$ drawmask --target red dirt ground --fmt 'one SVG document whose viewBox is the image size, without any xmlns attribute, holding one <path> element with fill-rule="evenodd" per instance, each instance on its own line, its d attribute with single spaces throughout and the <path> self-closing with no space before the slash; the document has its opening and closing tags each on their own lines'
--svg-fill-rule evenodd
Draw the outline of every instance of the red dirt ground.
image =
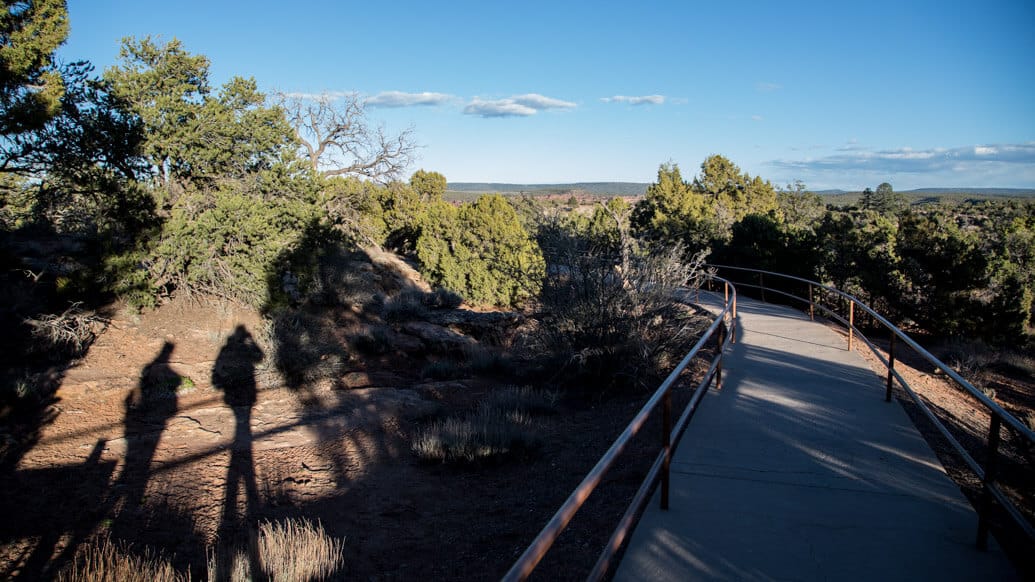
<svg viewBox="0 0 1035 582">
<path fill-rule="evenodd" d="M 255 312 L 179 301 L 145 316 L 116 316 L 83 359 L 67 371 L 53 406 L 54 419 L 11 472 L 0 473 L 4 521 L 0 528 L 0 578 L 31 580 L 52 577 L 83 545 L 100 535 L 124 541 L 139 553 L 147 547 L 163 552 L 179 571 L 205 580 L 206 549 L 243 544 L 259 521 L 301 516 L 320 521 L 330 536 L 344 540 L 346 566 L 340 577 L 363 580 L 458 580 L 499 579 L 644 402 L 646 394 L 616 396 L 579 406 L 565 405 L 537 427 L 545 445 L 534 458 L 468 469 L 420 462 L 410 450 L 410 436 L 430 415 L 469 409 L 495 385 L 477 379 L 422 384 L 413 363 L 403 357 L 388 357 L 377 368 L 353 361 L 341 383 L 320 382 L 295 390 L 276 384 L 275 375 L 257 363 L 249 390 L 220 385 L 219 364 L 223 348 L 241 339 L 238 326 L 261 337 L 262 322 Z M 544 579 L 581 579 L 589 570 L 652 459 L 659 427 L 651 424 L 563 536 L 538 573 Z M 148 395 L 146 386 L 183 376 L 194 383 L 175 392 Z M 237 348 L 256 349 L 249 339 Z M 685 402 L 684 388 L 675 403 Z"/>
</svg>

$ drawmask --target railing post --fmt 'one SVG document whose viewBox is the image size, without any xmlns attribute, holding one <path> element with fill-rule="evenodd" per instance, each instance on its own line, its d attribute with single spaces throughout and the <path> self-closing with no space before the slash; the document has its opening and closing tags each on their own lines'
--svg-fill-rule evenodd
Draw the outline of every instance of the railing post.
<svg viewBox="0 0 1035 582">
<path fill-rule="evenodd" d="M 728 282 L 724 282 L 724 308 L 729 302 L 729 284 Z"/>
<path fill-rule="evenodd" d="M 887 385 L 885 399 L 886 402 L 890 402 L 892 394 L 894 373 L 896 335 L 893 329 L 891 332 L 889 350 L 888 352 L 889 358 L 887 380 Z"/>
<path fill-rule="evenodd" d="M 737 307 L 736 302 L 737 302 L 736 295 L 734 295 L 731 308 L 730 331 L 731 335 L 730 342 L 736 344 L 737 332 L 736 311 Z"/>
<path fill-rule="evenodd" d="M 854 301 L 849 300 L 849 326 L 848 351 L 852 351 L 853 347 L 854 335 Z"/>
<path fill-rule="evenodd" d="M 1001 420 L 998 414 L 992 412 L 988 440 L 988 451 L 985 466 L 985 473 L 982 485 L 982 491 L 981 508 L 978 515 L 978 527 L 976 545 L 979 550 L 987 550 L 988 535 L 990 527 L 989 518 L 993 503 L 990 488 L 994 483 L 997 476 L 998 454 L 1000 439 Z"/>
<path fill-rule="evenodd" d="M 761 297 L 761 302 L 766 302 L 765 297 L 765 290 L 763 273 L 759 273 L 759 286 Z"/>
<path fill-rule="evenodd" d="M 717 365 L 715 375 L 715 388 L 720 391 L 721 388 L 723 363 L 723 349 L 725 341 L 726 328 L 725 323 L 719 327 L 717 335 L 718 364 Z"/>
<path fill-rule="evenodd" d="M 814 321 L 814 306 L 813 291 L 813 287 L 811 282 L 808 287 L 809 293 L 809 310 L 810 320 Z"/>
<path fill-rule="evenodd" d="M 665 394 L 663 398 L 663 414 L 662 431 L 663 429 L 662 441 L 664 457 L 661 473 L 661 510 L 668 510 L 669 506 L 670 478 L 671 448 L 672 416 L 672 407 L 671 388 Z"/>
</svg>

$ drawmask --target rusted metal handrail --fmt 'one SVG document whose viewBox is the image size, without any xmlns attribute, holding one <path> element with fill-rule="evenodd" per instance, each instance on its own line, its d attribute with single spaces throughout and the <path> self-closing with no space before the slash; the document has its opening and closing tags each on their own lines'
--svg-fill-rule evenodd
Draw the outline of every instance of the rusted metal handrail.
<svg viewBox="0 0 1035 582">
<path fill-rule="evenodd" d="M 661 450 L 641 486 L 601 555 L 589 578 L 596 580 L 606 575 L 616 554 L 620 551 L 659 480 L 663 483 L 661 499 L 662 509 L 668 508 L 667 471 L 671 457 L 685 429 L 713 380 L 719 389 L 721 381 L 721 362 L 725 348 L 733 341 L 735 324 L 736 288 L 727 280 L 710 274 L 709 279 L 722 283 L 724 287 L 724 305 L 714 321 L 659 387 L 518 559 L 502 579 L 506 581 L 524 580 L 529 576 L 632 439 L 647 421 L 650 415 L 660 404 L 663 408 L 663 429 Z M 682 373 L 713 336 L 717 338 L 717 352 L 706 374 L 696 389 L 675 427 L 671 425 L 671 391 Z"/>
<path fill-rule="evenodd" d="M 890 402 L 895 380 L 959 455 L 965 463 L 982 481 L 983 496 L 978 511 L 978 528 L 976 544 L 981 550 L 986 548 L 989 529 L 988 516 L 993 498 L 1031 540 L 1035 541 L 1035 529 L 996 483 L 996 470 L 1000 444 L 1000 430 L 1004 425 L 1035 446 L 1035 432 L 912 339 L 907 334 L 857 298 L 831 286 L 800 277 L 758 269 L 712 264 L 716 269 L 757 274 L 761 284 L 763 275 L 804 283 L 810 286 L 808 299 L 776 289 L 739 282 L 740 287 L 757 288 L 764 294 L 765 290 L 808 303 L 810 316 L 816 307 L 845 326 L 849 334 L 849 351 L 855 337 L 864 342 L 888 370 L 885 396 L 885 400 Z M 979 464 L 937 417 L 895 368 L 897 345 L 900 341 L 933 365 L 984 406 L 990 417 L 985 466 Z M 855 326 L 855 307 L 867 313 L 873 320 L 889 330 L 888 358 Z M 821 289 L 847 301 L 848 319 L 814 299 L 814 289 Z"/>
</svg>

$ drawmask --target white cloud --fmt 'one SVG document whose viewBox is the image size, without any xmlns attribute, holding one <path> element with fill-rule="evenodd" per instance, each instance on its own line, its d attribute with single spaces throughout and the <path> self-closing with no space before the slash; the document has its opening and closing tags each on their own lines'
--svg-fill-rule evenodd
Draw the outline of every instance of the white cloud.
<svg viewBox="0 0 1035 582">
<path fill-rule="evenodd" d="M 475 97 L 464 109 L 464 114 L 471 115 L 476 115 L 487 118 L 496 117 L 526 117 L 534 115 L 539 111 L 551 109 L 568 109 L 576 107 L 575 103 L 560 100 L 537 94 L 525 94 L 497 100 L 485 100 Z"/>
<path fill-rule="evenodd" d="M 536 110 L 557 109 L 566 109 L 575 108 L 577 104 L 553 98 L 546 97 L 542 95 L 532 93 L 509 98 L 516 103 Z"/>
<path fill-rule="evenodd" d="M 365 102 L 368 106 L 375 107 L 397 108 L 401 107 L 422 106 L 429 106 L 440 105 L 448 102 L 454 98 L 451 95 L 431 92 L 409 93 L 397 91 L 386 91 L 369 98 Z"/>
<path fill-rule="evenodd" d="M 601 101 L 608 103 L 623 103 L 633 105 L 661 105 L 666 101 L 666 97 L 661 95 L 630 96 L 620 95 L 602 98 Z"/>
<path fill-rule="evenodd" d="M 783 88 L 782 85 L 776 83 L 770 82 L 758 82 L 755 86 L 757 91 L 766 93 L 770 92 L 774 92 L 779 90 Z"/>
<path fill-rule="evenodd" d="M 287 92 L 283 93 L 284 97 L 296 99 L 315 101 L 325 101 L 330 102 L 345 97 L 357 96 L 357 92 L 339 91 L 326 91 L 319 93 L 297 92 Z"/>
<path fill-rule="evenodd" d="M 764 117 L 760 115 L 752 115 L 751 118 L 754 121 L 759 122 L 764 120 Z"/>
<path fill-rule="evenodd" d="M 816 178 L 822 181 L 849 174 L 882 180 L 897 174 L 908 174 L 916 176 L 946 176 L 950 174 L 960 175 L 965 180 L 968 176 L 985 177 L 999 176 L 999 180 L 1016 182 L 1016 177 L 1035 174 L 1035 142 L 1022 144 L 992 144 L 946 148 L 874 150 L 855 146 L 839 149 L 834 155 L 798 160 L 775 160 L 769 164 L 785 171 Z"/>
</svg>

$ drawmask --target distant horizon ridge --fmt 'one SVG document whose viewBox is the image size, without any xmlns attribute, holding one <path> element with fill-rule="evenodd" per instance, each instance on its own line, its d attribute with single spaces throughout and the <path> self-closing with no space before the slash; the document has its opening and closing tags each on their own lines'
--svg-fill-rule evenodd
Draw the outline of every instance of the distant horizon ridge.
<svg viewBox="0 0 1035 582">
<path fill-rule="evenodd" d="M 612 181 L 581 181 L 580 182 L 534 183 L 486 182 L 449 182 L 447 189 L 456 192 L 497 192 L 504 193 L 585 190 L 591 193 L 625 195 L 643 195 L 652 183 L 646 182 Z M 904 194 L 970 194 L 992 196 L 1035 196 L 1035 188 L 971 187 L 925 187 L 895 191 Z M 809 190 L 819 195 L 846 195 L 860 193 L 864 190 L 829 189 Z"/>
</svg>

